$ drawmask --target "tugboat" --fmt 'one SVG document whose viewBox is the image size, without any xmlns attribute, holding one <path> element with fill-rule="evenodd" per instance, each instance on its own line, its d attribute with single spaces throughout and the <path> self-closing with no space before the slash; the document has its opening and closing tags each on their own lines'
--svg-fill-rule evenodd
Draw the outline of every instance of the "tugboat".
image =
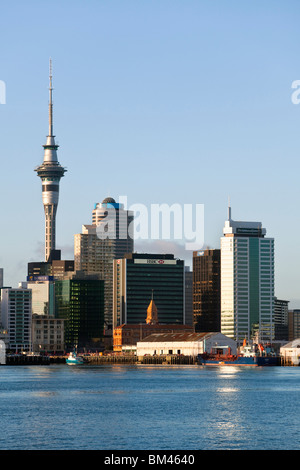
<svg viewBox="0 0 300 470">
<path fill-rule="evenodd" d="M 76 355 L 78 354 L 74 351 L 72 352 L 71 352 L 66 360 L 66 364 L 71 365 L 79 365 L 84 364 L 84 360 L 83 357 Z"/>
<path fill-rule="evenodd" d="M 262 344 L 254 345 L 256 344 L 248 345 L 245 340 L 240 350 L 239 354 L 235 355 L 231 355 L 230 349 L 229 347 L 228 353 L 223 355 L 217 354 L 208 354 L 206 353 L 198 355 L 198 365 L 216 366 L 220 365 L 239 366 L 276 366 L 280 365 L 279 357 L 275 355 L 270 348 L 264 348 Z"/>
</svg>

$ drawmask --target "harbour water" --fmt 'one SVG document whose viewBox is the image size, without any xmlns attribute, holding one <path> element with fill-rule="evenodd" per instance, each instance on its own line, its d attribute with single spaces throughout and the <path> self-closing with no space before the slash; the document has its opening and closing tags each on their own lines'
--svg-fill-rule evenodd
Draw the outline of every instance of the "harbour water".
<svg viewBox="0 0 300 470">
<path fill-rule="evenodd" d="M 300 450 L 300 367 L 264 367 L 260 368 L 232 367 L 109 365 L 99 365 L 69 366 L 61 363 L 45 366 L 1 366 L 0 371 L 0 405 L 1 421 L 0 450 L 9 450 L 172 450 Z"/>
</svg>

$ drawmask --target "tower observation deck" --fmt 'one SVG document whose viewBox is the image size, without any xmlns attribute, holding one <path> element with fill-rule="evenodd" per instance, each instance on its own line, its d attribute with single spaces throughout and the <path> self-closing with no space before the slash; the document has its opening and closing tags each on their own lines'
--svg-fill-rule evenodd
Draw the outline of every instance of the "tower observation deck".
<svg viewBox="0 0 300 470">
<path fill-rule="evenodd" d="M 42 164 L 35 169 L 42 182 L 42 199 L 44 207 L 45 217 L 45 262 L 49 260 L 52 251 L 56 249 L 56 215 L 59 197 L 59 184 L 61 178 L 67 170 L 59 164 L 57 157 L 57 150 L 59 146 L 55 142 L 55 137 L 53 134 L 53 125 L 52 78 L 52 63 L 50 58 L 49 91 L 49 131 L 44 149 L 44 159 Z"/>
</svg>

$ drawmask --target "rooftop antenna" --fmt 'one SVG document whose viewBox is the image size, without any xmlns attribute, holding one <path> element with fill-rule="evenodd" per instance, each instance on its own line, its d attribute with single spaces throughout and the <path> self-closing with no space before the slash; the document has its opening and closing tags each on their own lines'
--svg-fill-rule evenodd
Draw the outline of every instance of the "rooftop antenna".
<svg viewBox="0 0 300 470">
<path fill-rule="evenodd" d="M 231 218 L 231 209 L 230 200 L 230 196 L 228 196 L 228 219 L 230 222 Z"/>
</svg>

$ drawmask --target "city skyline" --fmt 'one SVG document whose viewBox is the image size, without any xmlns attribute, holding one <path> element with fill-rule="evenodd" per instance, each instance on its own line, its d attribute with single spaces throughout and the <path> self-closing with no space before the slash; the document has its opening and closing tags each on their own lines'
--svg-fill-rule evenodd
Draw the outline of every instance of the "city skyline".
<svg viewBox="0 0 300 470">
<path fill-rule="evenodd" d="M 0 266 L 4 268 L 4 284 L 14 287 L 26 278 L 27 262 L 43 260 L 44 254 L 44 217 L 39 184 L 33 169 L 42 158 L 41 150 L 47 130 L 48 57 L 53 58 L 55 131 L 60 148 L 60 159 L 68 169 L 68 178 L 63 182 L 57 216 L 57 248 L 62 250 L 62 259 L 74 257 L 74 235 L 80 232 L 82 224 L 88 223 L 93 205 L 107 197 L 127 196 L 129 204 L 140 203 L 149 206 L 154 203 L 204 204 L 205 246 L 218 249 L 227 210 L 227 199 L 230 194 L 234 220 L 259 220 L 267 230 L 267 236 L 275 238 L 275 296 L 290 301 L 290 308 L 300 307 L 297 236 L 300 221 L 297 217 L 298 199 L 297 181 L 300 147 L 297 136 L 300 119 L 300 107 L 292 103 L 292 82 L 300 78 L 300 71 L 296 59 L 298 33 L 297 16 L 300 7 L 295 1 L 284 7 L 278 2 L 243 6 L 236 2 L 209 4 L 192 1 L 185 5 L 168 1 L 141 5 L 137 2 L 90 2 L 87 7 L 73 1 L 69 22 L 70 8 L 54 0 L 52 7 L 57 23 L 56 35 L 49 36 L 43 20 L 47 8 L 34 2 L 16 2 L 3 8 L 7 20 L 0 34 L 5 47 L 2 53 L 0 79 L 6 83 L 6 103 L 0 106 L 2 173 L 2 249 L 0 255 Z M 184 254 L 184 243 L 159 241 L 136 244 L 136 250 Z M 192 267 L 192 250 L 188 257 Z"/>
</svg>

